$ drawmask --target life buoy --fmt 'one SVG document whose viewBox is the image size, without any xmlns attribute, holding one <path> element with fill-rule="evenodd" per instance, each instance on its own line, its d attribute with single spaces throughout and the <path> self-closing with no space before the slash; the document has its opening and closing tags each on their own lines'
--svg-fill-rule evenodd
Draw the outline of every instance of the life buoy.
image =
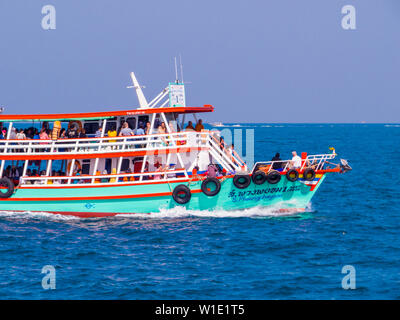
<svg viewBox="0 0 400 320">
<path fill-rule="evenodd" d="M 221 185 L 220 181 L 216 178 L 212 177 L 208 177 L 202 182 L 201 187 L 202 192 L 208 196 L 213 196 L 217 195 L 220 191 L 221 187 Z M 210 188 L 209 185 L 212 184 L 214 185 L 214 188 Z"/>
<path fill-rule="evenodd" d="M 246 174 L 245 175 L 241 174 L 243 175 L 235 175 L 233 179 L 233 183 L 237 188 L 242 189 L 246 188 L 250 185 L 251 181 L 251 180 L 250 176 Z"/>
<path fill-rule="evenodd" d="M 253 183 L 257 185 L 262 185 L 266 180 L 266 175 L 264 171 L 260 170 L 257 170 L 252 176 Z"/>
<path fill-rule="evenodd" d="M 266 180 L 271 184 L 277 184 L 281 179 L 281 175 L 278 171 L 272 170 L 274 171 L 270 171 L 266 177 Z"/>
<path fill-rule="evenodd" d="M 14 184 L 9 178 L 5 177 L 4 177 L 0 179 L 0 198 L 4 198 L 2 199 L 9 198 L 13 193 L 15 188 Z M 3 192 L 4 188 L 4 187 L 8 190 L 5 192 Z"/>
<path fill-rule="evenodd" d="M 174 188 L 172 195 L 173 199 L 179 204 L 185 204 L 190 201 L 191 197 L 191 192 L 189 188 L 185 185 L 181 184 Z"/>
<path fill-rule="evenodd" d="M 294 182 L 298 180 L 299 175 L 298 171 L 294 169 L 291 169 L 287 171 L 286 176 L 286 177 L 289 181 Z"/>
<path fill-rule="evenodd" d="M 311 168 L 308 168 L 304 170 L 303 174 L 303 178 L 307 181 L 313 181 L 316 175 L 315 171 Z"/>
</svg>

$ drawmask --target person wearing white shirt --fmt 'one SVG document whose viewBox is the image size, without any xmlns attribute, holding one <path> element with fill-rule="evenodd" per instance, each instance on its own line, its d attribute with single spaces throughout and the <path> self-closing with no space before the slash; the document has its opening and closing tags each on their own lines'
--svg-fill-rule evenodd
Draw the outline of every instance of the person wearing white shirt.
<svg viewBox="0 0 400 320">
<path fill-rule="evenodd" d="M 301 168 L 301 165 L 302 161 L 300 157 L 298 156 L 296 151 L 293 151 L 292 154 L 291 167 L 297 169 Z"/>
</svg>

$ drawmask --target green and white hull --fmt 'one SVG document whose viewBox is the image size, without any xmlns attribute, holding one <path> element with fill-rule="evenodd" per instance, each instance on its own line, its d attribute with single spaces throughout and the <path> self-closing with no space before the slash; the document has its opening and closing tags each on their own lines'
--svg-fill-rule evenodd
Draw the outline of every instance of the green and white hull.
<svg viewBox="0 0 400 320">
<path fill-rule="evenodd" d="M 181 180 L 172 182 L 162 181 L 143 183 L 96 185 L 85 186 L 84 184 L 35 187 L 19 187 L 9 199 L 0 199 L 0 211 L 13 211 L 46 212 L 84 217 L 92 217 L 113 216 L 119 214 L 148 214 L 160 212 L 160 210 L 178 207 L 183 207 L 189 210 L 237 210 L 255 207 L 277 207 L 281 210 L 304 210 L 326 176 L 318 173 L 313 182 L 300 179 L 294 183 L 289 181 L 284 177 L 276 184 L 267 184 L 257 185 L 252 182 L 246 189 L 239 189 L 233 183 L 233 177 L 219 179 L 221 183 L 220 192 L 214 196 L 207 196 L 201 190 L 201 180 L 195 181 Z M 189 202 L 185 204 L 179 204 L 173 199 L 172 194 L 174 188 L 181 184 L 188 186 L 191 192 L 191 197 Z"/>
</svg>

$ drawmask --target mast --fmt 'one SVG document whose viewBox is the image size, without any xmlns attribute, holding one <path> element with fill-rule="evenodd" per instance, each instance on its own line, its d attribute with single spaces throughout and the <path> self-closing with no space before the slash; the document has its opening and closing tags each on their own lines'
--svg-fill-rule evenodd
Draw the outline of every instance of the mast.
<svg viewBox="0 0 400 320">
<path fill-rule="evenodd" d="M 134 88 L 136 89 L 136 93 L 138 97 L 140 108 L 140 109 L 147 108 L 148 108 L 148 103 L 143 93 L 142 88 L 139 84 L 138 81 L 135 76 L 134 72 L 132 72 L 130 73 L 133 84 L 133 86 L 129 86 L 126 88 Z"/>
</svg>

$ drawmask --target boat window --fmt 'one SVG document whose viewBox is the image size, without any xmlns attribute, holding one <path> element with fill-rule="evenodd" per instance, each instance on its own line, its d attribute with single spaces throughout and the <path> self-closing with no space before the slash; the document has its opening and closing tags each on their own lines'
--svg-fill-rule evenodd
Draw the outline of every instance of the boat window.
<svg viewBox="0 0 400 320">
<path fill-rule="evenodd" d="M 109 158 L 105 160 L 105 169 L 109 175 L 110 172 L 111 174 L 112 159 Z"/>
<path fill-rule="evenodd" d="M 138 123 L 142 125 L 142 127 L 145 127 L 147 122 L 149 121 L 149 116 L 147 115 L 143 115 L 145 116 L 139 116 L 138 119 Z"/>
<path fill-rule="evenodd" d="M 82 174 L 89 174 L 90 170 L 90 160 L 83 160 L 82 169 Z"/>
<path fill-rule="evenodd" d="M 117 128 L 116 123 L 117 125 L 116 121 L 112 121 L 112 122 L 107 121 L 106 126 L 105 133 L 106 133 L 110 130 L 116 130 Z"/>
<path fill-rule="evenodd" d="M 95 134 L 96 132 L 99 128 L 99 123 L 97 122 L 85 122 L 84 125 L 84 127 L 86 134 Z"/>
<path fill-rule="evenodd" d="M 136 118 L 134 117 L 129 117 L 131 118 L 127 118 L 126 121 L 128 124 L 130 129 L 132 129 L 132 130 L 136 128 Z"/>
<path fill-rule="evenodd" d="M 124 172 L 129 169 L 130 162 L 129 159 L 123 159 L 121 165 L 121 172 Z"/>
</svg>

